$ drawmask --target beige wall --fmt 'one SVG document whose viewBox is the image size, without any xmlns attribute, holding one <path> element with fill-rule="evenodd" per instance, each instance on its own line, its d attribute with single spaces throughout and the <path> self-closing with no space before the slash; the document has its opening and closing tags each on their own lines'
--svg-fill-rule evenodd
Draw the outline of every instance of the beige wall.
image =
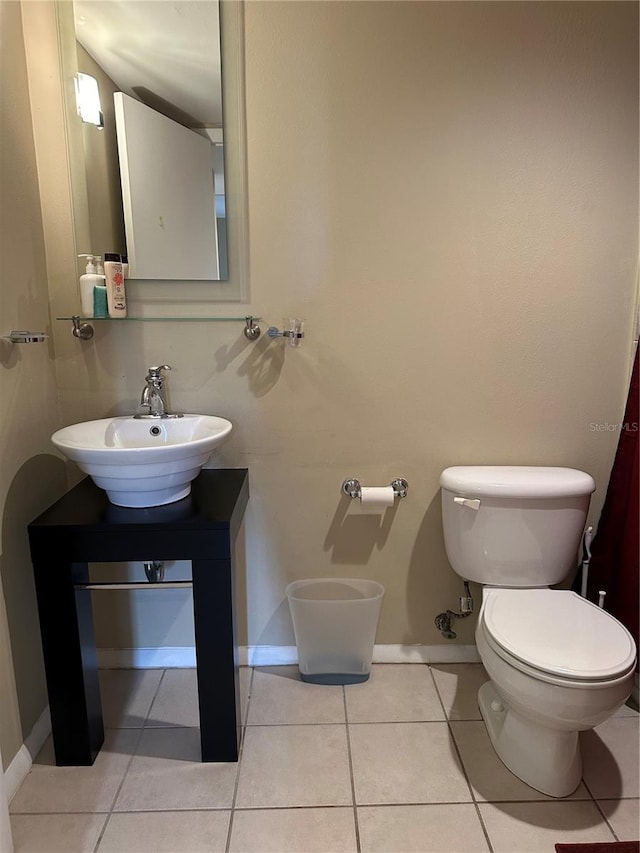
<svg viewBox="0 0 640 853">
<path fill-rule="evenodd" d="M 66 482 L 64 466 L 52 455 L 48 436 L 59 425 L 53 347 L 51 343 L 16 346 L 0 339 L 0 747 L 5 763 L 10 762 L 46 705 L 38 622 L 25 526 L 65 490 Z M 51 330 L 48 308 L 47 273 L 22 34 L 21 5 L 3 1 L 0 5 L 0 199 L 0 337 L 15 329 Z"/>
<path fill-rule="evenodd" d="M 253 313 L 279 325 L 286 314 L 306 317 L 308 335 L 299 351 L 262 337 L 255 345 L 243 340 L 240 324 L 99 324 L 93 343 L 74 341 L 66 324 L 54 323 L 59 395 L 64 423 L 134 409 L 146 366 L 159 360 L 175 367 L 169 381 L 175 409 L 223 414 L 233 420 L 236 430 L 213 464 L 250 468 L 251 499 L 247 517 L 248 643 L 289 645 L 293 641 L 283 590 L 289 579 L 317 575 L 378 578 L 386 587 L 378 643 L 446 643 L 432 625 L 437 612 L 455 605 L 462 586 L 446 562 L 440 527 L 438 476 L 444 466 L 459 463 L 567 464 L 592 472 L 598 485 L 591 516 L 598 519 L 617 437 L 589 425 L 620 420 L 626 395 L 638 253 L 637 8 L 634 3 L 339 2 L 250 2 L 245 11 L 251 301 L 216 313 Z M 400 475 L 409 479 L 409 496 L 387 517 L 358 514 L 338 490 L 345 476 L 358 476 L 364 484 L 383 484 Z M 101 636 L 103 646 L 158 638 L 154 615 L 135 604 L 138 624 Z M 76 283 L 50 271 L 52 305 L 75 304 Z M 173 645 L 192 644 L 190 636 L 170 632 L 183 618 L 183 601 L 164 614 Z M 459 643 L 473 642 L 473 623 L 460 625 Z M 49 126 L 49 151 L 62 145 Z M 55 267 L 73 264 L 73 246 Z"/>
<path fill-rule="evenodd" d="M 91 75 L 98 80 L 105 127 L 100 128 L 87 124 L 82 124 L 82 131 L 88 203 L 91 216 L 89 220 L 90 230 L 90 245 L 81 249 L 83 253 L 93 253 L 103 256 L 106 250 L 126 254 L 123 213 L 119 171 L 113 95 L 119 89 L 81 45 L 77 42 L 78 70 Z"/>
<path fill-rule="evenodd" d="M 308 336 L 298 352 L 264 339 L 249 345 L 236 326 L 176 323 L 100 329 L 96 343 L 81 348 L 62 399 L 65 420 L 134 408 L 146 365 L 159 359 L 175 367 L 169 381 L 175 408 L 225 414 L 236 429 L 214 464 L 249 467 L 252 493 L 247 528 L 249 643 L 289 644 L 293 638 L 282 590 L 289 579 L 311 575 L 354 575 L 376 578 L 387 586 L 377 641 L 384 643 L 444 643 L 432 624 L 435 614 L 456 604 L 461 587 L 445 559 L 440 526 L 438 476 L 444 466 L 459 463 L 565 464 L 589 470 L 599 483 L 592 514 L 597 520 L 615 446 L 615 434 L 593 430 L 590 424 L 619 421 L 626 393 L 638 251 L 637 30 L 635 5 L 622 3 L 454 3 L 250 2 L 246 8 L 246 77 L 252 310 L 274 324 L 289 314 L 306 317 Z M 408 478 L 411 492 L 389 517 L 358 514 L 338 490 L 344 477 L 357 475 L 364 484 L 385 484 L 398 474 Z M 158 635 L 142 604 L 136 603 L 138 641 Z M 99 371 L 95 386 L 81 375 L 82 359 Z M 460 626 L 459 642 L 473 642 L 472 620 Z M 119 631 L 104 631 L 103 644 L 118 644 Z"/>
<path fill-rule="evenodd" d="M 255 398 L 241 415 L 237 445 L 251 470 L 254 543 L 249 553 L 253 637 L 277 642 L 285 632 L 274 619 L 286 579 L 307 574 L 363 574 L 386 584 L 379 642 L 439 643 L 432 616 L 457 602 L 460 586 L 446 562 L 440 529 L 438 475 L 445 466 L 458 463 L 566 464 L 589 470 L 597 478 L 596 514 L 604 495 L 615 439 L 589 430 L 590 422 L 619 421 L 624 401 L 638 255 L 637 6 L 617 3 L 253 3 L 248 5 L 246 33 L 252 297 L 270 318 L 287 312 L 308 318 L 308 338 L 300 352 L 287 351 L 279 374 L 271 369 L 271 388 L 250 356 L 236 358 L 229 368 L 245 375 Z M 374 520 L 345 515 L 338 484 L 349 474 L 373 485 L 406 475 L 411 487 L 388 532 L 380 532 Z M 224 409 L 232 389 L 210 382 L 214 405 Z M 473 625 L 461 626 L 460 640 L 471 642 Z"/>
</svg>

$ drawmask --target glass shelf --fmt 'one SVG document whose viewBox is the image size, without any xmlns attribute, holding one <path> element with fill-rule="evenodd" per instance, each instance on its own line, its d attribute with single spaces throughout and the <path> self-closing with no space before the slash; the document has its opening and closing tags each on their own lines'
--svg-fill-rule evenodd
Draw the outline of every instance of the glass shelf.
<svg viewBox="0 0 640 853">
<path fill-rule="evenodd" d="M 148 322 L 240 322 L 244 323 L 249 319 L 255 322 L 261 321 L 261 317 L 250 315 L 244 315 L 246 316 L 224 317 L 151 317 L 152 316 L 115 318 L 107 317 L 79 317 L 80 321 L 89 322 L 93 322 L 112 321 L 117 323 L 128 322 L 137 322 L 141 321 Z M 55 317 L 58 320 L 73 321 L 73 315 Z"/>
</svg>

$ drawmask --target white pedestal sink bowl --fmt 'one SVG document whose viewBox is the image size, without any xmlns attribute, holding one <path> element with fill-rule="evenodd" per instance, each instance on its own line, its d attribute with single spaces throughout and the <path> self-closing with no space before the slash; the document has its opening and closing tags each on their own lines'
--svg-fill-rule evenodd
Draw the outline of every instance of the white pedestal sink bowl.
<svg viewBox="0 0 640 853">
<path fill-rule="evenodd" d="M 231 433 L 232 424 L 224 418 L 205 415 L 186 414 L 178 418 L 151 418 L 115 417 L 80 423 L 60 429 L 52 435 L 51 439 L 56 448 L 92 478 L 96 485 L 105 490 L 111 503 L 126 507 L 144 507 L 159 506 L 180 500 L 190 493 L 192 480 L 196 477 L 214 449 Z"/>
</svg>

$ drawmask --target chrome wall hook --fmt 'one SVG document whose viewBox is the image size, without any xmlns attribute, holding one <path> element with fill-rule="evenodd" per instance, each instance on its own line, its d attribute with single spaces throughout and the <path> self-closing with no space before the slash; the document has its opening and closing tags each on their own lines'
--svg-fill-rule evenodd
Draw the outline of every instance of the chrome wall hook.
<svg viewBox="0 0 640 853">
<path fill-rule="evenodd" d="M 256 320 L 253 316 L 245 316 L 245 326 L 243 333 L 246 339 L 250 341 L 255 341 L 260 337 L 261 331 L 259 326 L 257 325 Z"/>
<path fill-rule="evenodd" d="M 288 345 L 295 347 L 299 347 L 301 343 L 301 339 L 305 337 L 304 328 L 304 320 L 300 318 L 289 318 L 289 328 L 281 331 L 277 327 L 273 326 L 268 328 L 267 333 L 270 338 L 282 337 L 288 339 Z"/>
<path fill-rule="evenodd" d="M 73 325 L 72 334 L 77 338 L 83 340 L 89 340 L 93 338 L 94 334 L 94 330 L 92 325 L 85 322 L 81 322 L 81 319 L 79 315 L 73 315 L 72 318 Z"/>
</svg>

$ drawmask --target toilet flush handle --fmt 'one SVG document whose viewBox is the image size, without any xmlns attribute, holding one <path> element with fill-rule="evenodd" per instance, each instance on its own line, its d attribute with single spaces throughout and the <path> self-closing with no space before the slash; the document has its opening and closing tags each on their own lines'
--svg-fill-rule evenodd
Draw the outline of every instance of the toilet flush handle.
<svg viewBox="0 0 640 853">
<path fill-rule="evenodd" d="M 454 497 L 454 503 L 459 505 L 468 507 L 476 511 L 480 508 L 481 503 L 480 499 L 470 499 L 462 497 Z"/>
</svg>

